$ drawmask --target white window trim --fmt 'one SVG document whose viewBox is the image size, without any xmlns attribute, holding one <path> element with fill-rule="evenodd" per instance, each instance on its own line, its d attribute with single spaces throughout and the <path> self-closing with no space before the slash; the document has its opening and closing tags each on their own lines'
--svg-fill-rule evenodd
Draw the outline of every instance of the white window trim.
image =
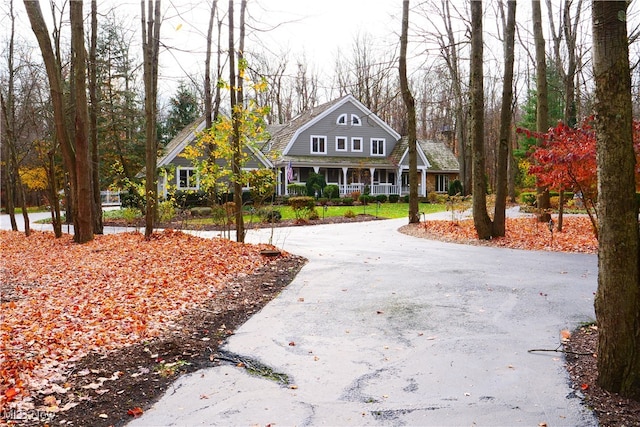
<svg viewBox="0 0 640 427">
<path fill-rule="evenodd" d="M 363 152 L 363 146 L 364 142 L 362 137 L 352 137 L 351 140 L 351 151 L 354 152 Z M 360 142 L 360 149 L 355 149 L 354 144 L 354 140 L 359 140 Z"/>
<path fill-rule="evenodd" d="M 386 142 L 385 138 L 371 138 L 370 141 L 370 155 L 373 156 L 385 156 L 386 154 Z M 382 143 L 382 153 L 380 153 L 374 154 L 373 151 L 374 141 L 381 141 Z"/>
<path fill-rule="evenodd" d="M 193 167 L 178 167 L 176 171 L 176 188 L 179 190 L 198 190 L 199 188 L 199 176 L 197 172 L 197 169 Z M 195 176 L 196 185 L 192 186 L 182 187 L 180 181 L 180 173 L 182 170 L 191 171 Z"/>
<path fill-rule="evenodd" d="M 344 136 L 336 136 L 335 139 L 335 151 L 338 152 L 347 152 L 348 150 L 348 137 Z M 340 149 L 338 146 L 338 142 L 341 138 L 344 142 L 344 148 Z"/>
<path fill-rule="evenodd" d="M 347 114 L 345 113 L 340 115 L 339 115 L 336 121 L 336 124 L 341 125 L 346 125 L 347 123 Z M 341 119 L 343 120 L 341 123 Z"/>
<path fill-rule="evenodd" d="M 362 121 L 359 116 L 355 114 L 351 114 L 351 120 L 350 122 L 352 126 L 360 126 L 362 125 Z M 357 123 L 355 122 L 357 119 Z"/>
<path fill-rule="evenodd" d="M 327 137 L 323 135 L 311 135 L 310 138 L 310 154 L 327 154 Z M 323 139 L 324 143 L 324 151 L 314 151 L 313 148 L 313 142 L 314 138 Z"/>
</svg>

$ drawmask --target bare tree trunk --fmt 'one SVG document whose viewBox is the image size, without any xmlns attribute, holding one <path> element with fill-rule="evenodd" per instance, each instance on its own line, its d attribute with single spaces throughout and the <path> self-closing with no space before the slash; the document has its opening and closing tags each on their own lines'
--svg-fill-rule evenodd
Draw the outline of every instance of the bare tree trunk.
<svg viewBox="0 0 640 427">
<path fill-rule="evenodd" d="M 486 192 L 487 186 L 486 179 L 484 145 L 484 95 L 483 72 L 483 37 L 482 14 L 482 1 L 471 1 L 471 63 L 470 67 L 471 75 L 471 140 L 473 160 L 473 182 L 472 205 L 474 224 L 479 239 L 491 239 L 491 221 L 486 208 Z"/>
<path fill-rule="evenodd" d="M 16 145 L 17 143 L 15 132 L 16 125 L 14 96 L 15 86 L 15 71 L 13 63 L 15 30 L 15 17 L 13 9 L 13 0 L 10 5 L 11 29 L 8 58 L 9 77 L 6 103 L 0 92 L 0 101 L 3 115 L 5 119 L 5 125 L 6 143 L 8 147 L 9 156 L 7 165 L 11 164 L 11 168 L 14 173 L 13 181 L 14 185 L 11 197 L 17 195 L 21 205 L 25 229 L 24 230 L 26 236 L 30 236 L 30 226 L 27 207 L 25 190 L 19 172 L 19 165 Z M 15 214 L 13 217 L 13 223 L 15 223 Z M 17 231 L 17 223 L 15 228 Z"/>
<path fill-rule="evenodd" d="M 465 106 L 465 95 L 462 86 L 462 82 L 459 69 L 458 50 L 458 44 L 455 39 L 453 27 L 451 20 L 450 3 L 448 0 L 442 0 L 443 19 L 447 35 L 447 43 L 440 48 L 444 53 L 447 66 L 451 75 L 454 99 L 454 112 L 456 124 L 456 142 L 458 146 L 458 158 L 460 166 L 460 180 L 463 184 L 463 194 L 467 195 L 471 193 L 472 183 L 470 152 L 468 145 L 468 117 L 467 110 Z"/>
<path fill-rule="evenodd" d="M 96 58 L 97 52 L 97 34 L 98 30 L 97 17 L 97 0 L 91 0 L 91 29 L 89 59 L 89 85 L 90 107 L 89 129 L 91 144 L 91 159 L 92 173 L 93 195 L 93 207 L 94 233 L 99 234 L 103 234 L 103 230 L 102 213 L 99 162 L 98 141 L 97 116 L 99 107 L 97 89 L 97 62 Z"/>
<path fill-rule="evenodd" d="M 11 95 L 13 91 L 13 73 L 10 73 L 10 81 L 8 91 L 11 99 L 6 103 L 0 91 L 0 103 L 3 117 L 5 118 L 5 126 L 6 143 L 8 154 L 7 164 L 14 173 L 13 181 L 15 193 L 10 196 L 17 196 L 22 212 L 25 227 L 24 231 L 26 236 L 30 236 L 30 226 L 26 201 L 26 195 L 19 172 L 20 165 L 18 159 L 16 147 L 16 139 L 13 130 L 15 125 L 13 101 Z M 17 231 L 17 222 L 15 229 Z M 14 221 L 15 223 L 15 214 Z"/>
<path fill-rule="evenodd" d="M 420 220 L 419 214 L 418 191 L 416 132 L 416 120 L 415 101 L 409 87 L 407 75 L 407 62 L 406 57 L 408 40 L 409 10 L 409 0 L 403 0 L 403 6 L 402 25 L 400 42 L 399 75 L 402 94 L 407 111 L 408 129 L 409 179 L 410 192 L 409 195 L 409 223 L 418 223 Z"/>
<path fill-rule="evenodd" d="M 74 230 L 74 241 L 78 243 L 84 243 L 92 240 L 94 227 L 93 220 L 93 193 L 90 148 L 88 130 L 89 125 L 88 108 L 86 93 L 86 52 L 84 44 L 83 9 L 83 0 L 70 1 L 70 18 L 71 26 L 73 77 L 76 91 L 75 100 L 75 129 L 74 133 L 76 164 L 78 219 L 74 225 L 78 228 Z"/>
<path fill-rule="evenodd" d="M 12 177 L 16 175 L 12 167 L 12 162 L 8 160 L 10 158 L 8 137 L 5 132 L 7 127 L 6 123 L 0 123 L 1 131 L 5 133 L 6 138 L 3 139 L 1 157 L 6 166 L 2 170 L 2 184 L 4 188 L 5 202 L 5 209 L 10 218 L 11 228 L 14 231 L 18 231 L 17 222 L 15 216 L 15 182 Z M 3 111 L 1 120 L 5 121 L 4 113 Z"/>
<path fill-rule="evenodd" d="M 153 232 L 157 208 L 157 125 L 157 89 L 159 48 L 161 17 L 160 12 L 161 0 L 148 0 L 148 12 L 146 17 L 144 0 L 141 0 L 142 34 L 143 42 L 143 60 L 145 95 L 145 135 L 146 139 L 145 150 L 145 164 L 146 172 L 145 195 L 146 204 L 145 221 L 145 239 L 150 239 Z"/>
<path fill-rule="evenodd" d="M 205 95 L 204 99 L 205 109 L 205 125 L 206 129 L 211 128 L 212 124 L 213 108 L 213 104 L 211 88 L 211 66 L 212 44 L 212 40 L 213 30 L 217 8 L 217 0 L 214 0 L 212 4 L 210 14 L 207 35 L 207 42 L 205 64 L 205 86 L 204 91 Z M 216 85 L 217 87 L 217 80 Z"/>
<path fill-rule="evenodd" d="M 30 23 L 39 45 L 42 55 L 49 82 L 50 95 L 53 108 L 56 137 L 60 144 L 69 185 L 68 193 L 70 201 L 67 205 L 67 219 L 72 218 L 74 225 L 74 229 L 77 233 L 79 228 L 77 223 L 78 215 L 78 207 L 76 167 L 75 149 L 70 140 L 65 117 L 66 110 L 64 105 L 61 66 L 53 49 L 46 25 L 38 2 L 28 0 L 24 0 L 25 9 L 29 18 Z"/>
<path fill-rule="evenodd" d="M 240 177 L 241 167 L 240 163 L 241 149 L 240 123 L 239 110 L 242 106 L 238 104 L 238 92 L 236 89 L 236 68 L 234 30 L 234 0 L 229 0 L 228 12 L 229 36 L 229 75 L 230 97 L 230 105 L 232 117 L 232 125 L 233 129 L 232 136 L 232 143 L 233 155 L 232 159 L 233 193 L 235 208 L 236 241 L 240 242 L 244 242 L 244 222 L 242 212 L 242 185 L 240 181 Z"/>
<path fill-rule="evenodd" d="M 598 283 L 595 305 L 599 334 L 597 361 L 599 375 L 598 384 L 605 389 L 635 399 L 640 399 L 640 281 L 639 266 L 640 258 L 637 207 L 635 200 L 635 156 L 633 146 L 631 86 L 626 20 L 619 18 L 627 15 L 627 2 L 595 0 L 592 4 L 593 34 L 593 56 L 595 83 L 598 178 L 598 218 L 599 222 Z"/>
<path fill-rule="evenodd" d="M 505 236 L 506 207 L 508 172 L 508 161 L 511 131 L 512 106 L 513 98 L 513 78 L 516 8 L 516 0 L 509 0 L 507 3 L 507 21 L 505 31 L 504 51 L 505 59 L 501 107 L 500 129 L 496 177 L 496 198 L 494 210 L 494 217 L 492 225 L 492 233 L 493 237 L 501 237 Z"/>
<path fill-rule="evenodd" d="M 56 179 L 55 158 L 55 148 L 56 144 L 55 142 L 53 148 L 48 153 L 48 166 L 47 171 L 49 186 L 48 184 L 49 197 L 50 199 L 52 224 L 55 236 L 59 239 L 62 235 L 62 225 L 60 205 L 58 197 L 58 188 Z"/>
<path fill-rule="evenodd" d="M 548 130 L 548 92 L 546 66 L 546 61 L 545 42 L 542 28 L 541 9 L 540 0 L 532 0 L 533 29 L 535 46 L 536 68 L 536 90 L 537 100 L 536 123 L 536 130 L 540 133 L 546 133 Z M 537 204 L 540 211 L 539 220 L 547 223 L 550 219 L 550 214 L 545 212 L 550 206 L 549 193 L 548 188 L 537 186 Z M 540 138 L 539 143 L 543 143 Z"/>
</svg>

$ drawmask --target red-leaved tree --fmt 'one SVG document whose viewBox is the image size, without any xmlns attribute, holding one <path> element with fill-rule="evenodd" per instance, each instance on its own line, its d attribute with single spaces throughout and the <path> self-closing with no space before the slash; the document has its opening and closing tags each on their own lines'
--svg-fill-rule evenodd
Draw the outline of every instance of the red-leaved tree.
<svg viewBox="0 0 640 427">
<path fill-rule="evenodd" d="M 517 132 L 542 140 L 542 144 L 535 146 L 530 155 L 533 161 L 528 172 L 535 175 L 539 186 L 547 186 L 558 191 L 567 190 L 574 191 L 581 199 L 593 226 L 594 232 L 597 238 L 597 220 L 595 210 L 595 204 L 597 200 L 596 134 L 592 125 L 594 118 L 591 116 L 584 119 L 579 126 L 572 128 L 561 122 L 547 132 L 542 134 L 518 127 Z M 636 120 L 634 124 L 634 143 L 636 158 L 640 160 L 640 121 Z M 640 182 L 640 163 L 636 162 L 636 182 Z"/>
</svg>

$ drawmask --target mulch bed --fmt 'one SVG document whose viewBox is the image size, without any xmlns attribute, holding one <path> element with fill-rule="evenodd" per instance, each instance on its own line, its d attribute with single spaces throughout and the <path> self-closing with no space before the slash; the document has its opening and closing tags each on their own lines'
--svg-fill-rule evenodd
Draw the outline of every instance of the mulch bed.
<svg viewBox="0 0 640 427">
<path fill-rule="evenodd" d="M 594 411 L 601 427 L 634 426 L 640 426 L 640 401 L 630 400 L 604 390 L 596 384 L 597 378 L 597 360 L 595 356 L 597 349 L 598 332 L 597 327 L 592 325 L 579 328 L 574 332 L 564 345 L 566 352 L 566 367 L 572 381 L 572 386 L 578 395 L 583 395 L 585 404 Z"/>
</svg>

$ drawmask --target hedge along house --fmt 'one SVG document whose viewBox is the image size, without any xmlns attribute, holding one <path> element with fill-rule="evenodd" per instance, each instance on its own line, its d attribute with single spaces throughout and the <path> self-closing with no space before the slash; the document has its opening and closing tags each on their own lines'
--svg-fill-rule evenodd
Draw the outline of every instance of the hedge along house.
<svg viewBox="0 0 640 427">
<path fill-rule="evenodd" d="M 246 148 L 251 154 L 251 159 L 245 166 L 246 170 L 264 167 L 276 169 L 277 195 L 289 195 L 289 184 L 304 184 L 312 172 L 324 176 L 326 183 L 337 185 L 342 196 L 350 195 L 354 192 L 389 195 L 394 194 L 403 195 L 409 193 L 409 178 L 408 141 L 351 95 L 347 95 L 336 100 L 321 105 L 302 113 L 286 124 L 269 126 L 270 139 Z M 441 141 L 421 141 L 417 143 L 419 183 L 418 195 L 425 197 L 428 192 L 446 192 L 450 181 L 458 178 L 459 164 L 452 151 Z M 160 174 L 158 194 L 166 196 L 169 183 L 178 190 L 199 190 L 199 179 L 191 161 L 180 155 L 188 144 L 194 141 L 197 133 L 204 129 L 204 118 L 201 118 L 174 138 L 165 149 L 165 155 L 158 161 L 158 167 L 175 166 L 175 175 L 173 184 L 167 181 L 168 174 Z"/>
</svg>

